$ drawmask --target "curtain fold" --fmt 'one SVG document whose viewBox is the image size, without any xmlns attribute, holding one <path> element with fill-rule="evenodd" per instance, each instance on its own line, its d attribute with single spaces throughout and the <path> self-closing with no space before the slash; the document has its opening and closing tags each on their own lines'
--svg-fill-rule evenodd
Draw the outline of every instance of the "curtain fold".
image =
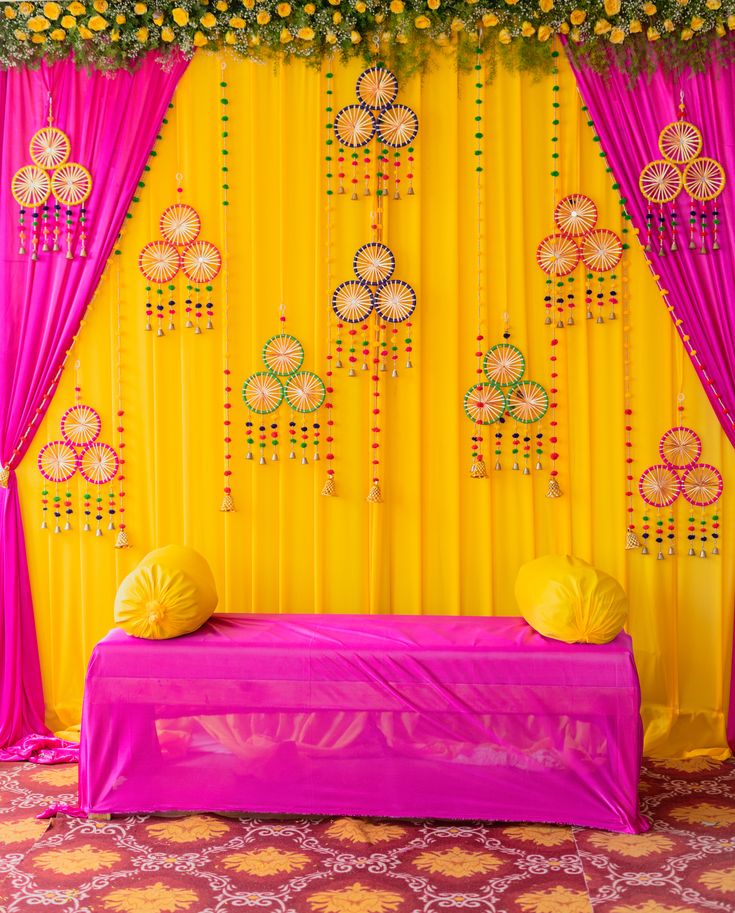
<svg viewBox="0 0 735 913">
<path fill-rule="evenodd" d="M 10 470 L 0 491 L 0 718 L 0 760 L 68 760 L 74 749 L 67 743 L 50 739 L 44 723 L 44 704 L 22 519 L 15 470 L 26 451 L 51 399 L 46 394 L 57 382 L 61 364 L 99 282 L 174 89 L 187 64 L 183 58 L 169 59 L 165 70 L 152 54 L 133 73 L 118 72 L 113 75 L 78 70 L 72 58 L 37 70 L 13 69 L 0 73 L 0 182 L 4 189 L 0 228 L 0 285 L 3 290 L 3 331 L 0 338 L 0 464 Z M 40 253 L 37 261 L 18 253 L 18 208 L 9 191 L 12 176 L 21 166 L 31 164 L 28 146 L 31 136 L 46 123 L 50 95 L 53 100 L 54 125 L 66 132 L 71 142 L 71 159 L 91 171 L 94 189 L 87 203 L 88 257 L 67 260 L 63 252 Z"/>
<path fill-rule="evenodd" d="M 657 137 L 664 126 L 677 118 L 680 99 L 684 101 L 687 119 L 699 127 L 704 138 L 701 154 L 719 160 L 728 180 L 717 202 L 721 250 L 704 255 L 697 249 L 689 249 L 685 240 L 686 222 L 681 226 L 678 253 L 659 256 L 654 251 L 648 254 L 662 287 L 667 290 L 670 313 L 684 339 L 691 339 L 692 362 L 728 439 L 735 447 L 735 348 L 735 285 L 735 143 L 735 66 L 720 65 L 714 58 L 705 72 L 677 76 L 659 69 L 648 79 L 631 86 L 627 75 L 612 67 L 610 73 L 601 76 L 570 56 L 582 93 L 640 238 L 645 238 L 647 204 L 638 186 L 640 172 L 648 162 L 661 157 Z M 729 744 L 735 747 L 735 664 L 731 674 L 727 731 Z"/>
</svg>

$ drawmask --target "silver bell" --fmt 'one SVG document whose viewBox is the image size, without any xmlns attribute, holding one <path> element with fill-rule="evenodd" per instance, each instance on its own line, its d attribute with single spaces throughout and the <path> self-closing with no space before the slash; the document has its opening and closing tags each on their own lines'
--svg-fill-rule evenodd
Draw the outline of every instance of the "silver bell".
<svg viewBox="0 0 735 913">
<path fill-rule="evenodd" d="M 248 451 L 245 456 L 245 460 L 253 461 L 253 456 L 252 452 Z"/>
</svg>

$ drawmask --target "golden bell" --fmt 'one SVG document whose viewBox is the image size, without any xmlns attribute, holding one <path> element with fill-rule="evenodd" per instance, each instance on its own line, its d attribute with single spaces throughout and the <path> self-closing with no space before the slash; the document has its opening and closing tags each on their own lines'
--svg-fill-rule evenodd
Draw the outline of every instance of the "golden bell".
<svg viewBox="0 0 735 913">
<path fill-rule="evenodd" d="M 0 468 L 0 488 L 8 488 L 10 475 L 10 468 L 7 466 L 3 466 L 5 467 Z"/>
<path fill-rule="evenodd" d="M 374 482 L 370 489 L 369 493 L 367 497 L 367 501 L 373 503 L 382 503 L 383 499 L 381 490 L 379 484 L 376 482 Z"/>
<path fill-rule="evenodd" d="M 233 498 L 230 493 L 225 493 L 221 504 L 220 511 L 223 512 L 235 512 L 235 507 Z"/>
<path fill-rule="evenodd" d="M 127 533 L 125 529 L 120 529 L 115 542 L 114 547 L 119 549 L 126 548 L 130 547 L 128 538 Z"/>
<path fill-rule="evenodd" d="M 321 491 L 321 495 L 328 497 L 334 497 L 336 494 L 336 488 L 334 480 L 332 476 L 328 476 L 325 482 Z"/>
<path fill-rule="evenodd" d="M 560 487 L 558 482 L 554 476 L 549 479 L 548 486 L 546 496 L 548 498 L 558 498 L 562 496 L 562 491 Z"/>
<path fill-rule="evenodd" d="M 626 534 L 625 546 L 626 550 L 636 549 L 640 547 L 641 544 L 638 537 L 634 531 L 629 529 Z"/>
<path fill-rule="evenodd" d="M 482 479 L 487 478 L 487 471 L 484 459 L 480 458 L 472 462 L 470 472 L 471 477 L 477 479 Z"/>
</svg>

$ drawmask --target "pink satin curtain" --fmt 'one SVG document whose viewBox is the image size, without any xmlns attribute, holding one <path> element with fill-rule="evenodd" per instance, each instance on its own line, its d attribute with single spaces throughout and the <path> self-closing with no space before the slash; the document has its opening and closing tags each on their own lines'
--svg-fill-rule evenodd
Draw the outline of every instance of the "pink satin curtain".
<svg viewBox="0 0 735 913">
<path fill-rule="evenodd" d="M 661 157 L 657 142 L 660 129 L 677 118 L 680 92 L 684 93 L 687 118 L 701 129 L 703 136 L 702 155 L 714 158 L 723 165 L 728 181 L 716 204 L 720 215 L 720 250 L 704 255 L 688 248 L 688 207 L 682 203 L 678 209 L 683 219 L 679 229 L 678 252 L 658 257 L 656 243 L 650 257 L 678 317 L 683 320 L 682 329 L 690 338 L 698 360 L 693 361 L 707 394 L 731 443 L 735 446 L 735 186 L 735 66 L 721 66 L 713 59 L 706 72 L 675 76 L 660 70 L 630 86 L 628 76 L 615 68 L 604 76 L 576 63 L 578 83 L 632 217 L 641 239 L 646 238 L 646 202 L 638 188 L 639 173 L 648 162 Z M 728 728 L 728 741 L 735 750 L 735 665 L 731 677 Z"/>
<path fill-rule="evenodd" d="M 43 398 L 53 381 L 107 262 L 174 89 L 187 64 L 181 57 L 171 57 L 163 67 L 151 54 L 133 71 L 109 75 L 78 70 L 72 58 L 37 70 L 13 69 L 0 73 L 0 185 L 2 192 L 0 218 L 0 278 L 2 316 L 0 338 L 0 464 L 12 468 L 7 486 L 0 491 L 0 760 L 68 760 L 70 747 L 51 739 L 44 723 L 44 704 L 17 482 L 12 471 L 32 441 L 33 433 L 23 436 L 30 422 L 38 423 L 49 401 Z M 40 253 L 37 261 L 18 253 L 18 208 L 9 191 L 13 174 L 23 165 L 31 164 L 28 147 L 32 134 L 46 124 L 49 94 L 53 97 L 54 124 L 66 132 L 71 139 L 71 159 L 89 168 L 95 185 L 88 202 L 88 257 L 67 260 L 63 253 Z"/>
</svg>

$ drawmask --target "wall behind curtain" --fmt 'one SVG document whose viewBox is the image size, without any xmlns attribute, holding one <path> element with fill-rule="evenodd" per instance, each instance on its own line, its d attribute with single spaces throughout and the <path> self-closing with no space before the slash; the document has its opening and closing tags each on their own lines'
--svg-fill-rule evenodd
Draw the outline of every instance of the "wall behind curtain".
<svg viewBox="0 0 735 913">
<path fill-rule="evenodd" d="M 515 614 L 514 579 L 521 563 L 550 551 L 575 553 L 620 578 L 631 596 L 630 622 L 643 689 L 646 749 L 651 754 L 726 753 L 723 710 L 734 601 L 734 544 L 725 530 L 721 559 L 656 559 L 625 551 L 622 320 L 600 327 L 581 318 L 559 346 L 560 500 L 546 499 L 547 471 L 526 477 L 507 468 L 481 483 L 468 477 L 471 427 L 461 411 L 462 395 L 473 380 L 476 312 L 475 271 L 474 79 L 445 61 L 401 87 L 400 98 L 420 115 L 415 197 L 387 206 L 386 239 L 398 257 L 396 273 L 418 292 L 414 369 L 385 384 L 381 507 L 365 503 L 369 480 L 369 393 L 365 377 L 336 379 L 337 499 L 321 498 L 325 462 L 307 467 L 285 461 L 263 468 L 244 461 L 244 408 L 238 394 L 244 378 L 259 367 L 262 343 L 278 329 L 278 305 L 286 303 L 289 329 L 306 345 L 305 368 L 324 372 L 328 299 L 324 184 L 324 76 L 300 64 L 259 66 L 229 59 L 230 280 L 235 514 L 220 513 L 222 452 L 222 276 L 216 282 L 216 330 L 197 337 L 181 327 L 161 340 L 144 331 L 144 281 L 137 269 L 138 250 L 157 235 L 158 214 L 177 198 L 175 174 L 184 174 L 185 197 L 203 215 L 202 237 L 222 242 L 219 86 L 221 58 L 200 54 L 184 75 L 133 219 L 128 222 L 121 249 L 122 333 L 130 551 L 113 550 L 113 537 L 40 531 L 40 481 L 34 459 L 44 441 L 57 437 L 60 416 L 73 399 L 74 372 L 65 375 L 39 434 L 19 472 L 49 721 L 58 731 L 79 721 L 85 666 L 94 644 L 111 627 L 115 586 L 148 549 L 172 542 L 187 543 L 204 552 L 217 574 L 221 610 L 243 612 L 388 612 L 414 614 Z M 551 80 L 500 71 L 485 99 L 486 152 L 484 334 L 488 344 L 501 338 L 503 312 L 509 311 L 512 339 L 527 355 L 528 375 L 549 386 L 548 345 L 543 309 L 544 281 L 533 260 L 536 243 L 551 230 Z M 629 252 L 635 474 L 657 459 L 657 437 L 676 420 L 676 393 L 683 383 L 688 420 L 704 437 L 704 459 L 721 467 L 727 484 L 721 512 L 726 524 L 732 508 L 733 455 L 681 350 L 640 248 Z M 561 61 L 561 192 L 584 191 L 598 202 L 602 226 L 620 229 L 619 204 L 580 107 L 572 74 Z M 115 272 L 102 285 L 78 347 L 84 399 L 103 413 L 103 439 L 111 439 L 116 403 Z M 352 255 L 369 237 L 370 201 L 336 197 L 330 287 L 350 277 Z M 335 109 L 353 100 L 357 66 L 337 67 L 333 81 Z"/>
</svg>

